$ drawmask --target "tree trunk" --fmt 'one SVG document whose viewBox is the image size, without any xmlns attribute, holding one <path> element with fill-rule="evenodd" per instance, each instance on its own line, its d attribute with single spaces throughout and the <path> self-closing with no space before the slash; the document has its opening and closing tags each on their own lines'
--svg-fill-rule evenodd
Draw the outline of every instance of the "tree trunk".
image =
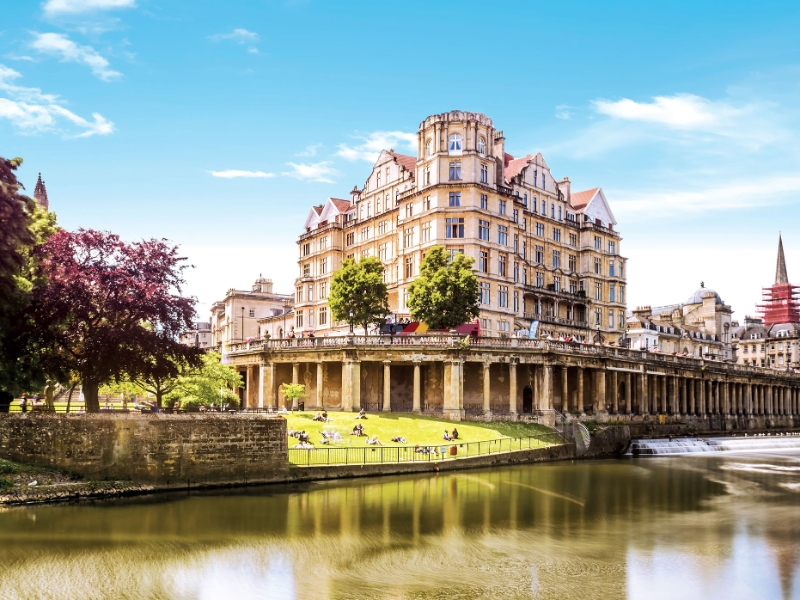
<svg viewBox="0 0 800 600">
<path fill-rule="evenodd" d="M 68 400 L 66 408 L 67 415 L 70 411 L 71 404 L 71 400 L 73 393 L 74 390 L 77 384 L 73 384 L 70 389 L 68 396 Z"/>
<path fill-rule="evenodd" d="M 94 382 L 84 381 L 82 383 L 82 387 L 85 403 L 85 409 L 87 413 L 98 413 L 100 410 L 98 393 L 99 391 L 99 384 Z"/>
<path fill-rule="evenodd" d="M 159 409 L 162 408 L 163 392 L 158 387 L 156 390 L 156 402 Z"/>
</svg>

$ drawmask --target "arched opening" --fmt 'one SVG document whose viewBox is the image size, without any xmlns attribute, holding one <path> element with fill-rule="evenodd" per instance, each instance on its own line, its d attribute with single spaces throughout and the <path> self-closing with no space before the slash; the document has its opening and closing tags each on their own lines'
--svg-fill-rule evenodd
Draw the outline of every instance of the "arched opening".
<svg viewBox="0 0 800 600">
<path fill-rule="evenodd" d="M 462 152 L 462 139 L 461 135 L 457 134 L 453 134 L 449 136 L 448 152 L 452 155 L 460 155 Z"/>
<path fill-rule="evenodd" d="M 485 155 L 486 151 L 486 143 L 484 138 L 483 137 L 479 137 L 478 141 L 477 148 L 478 153 L 482 156 Z"/>
<path fill-rule="evenodd" d="M 533 395 L 532 390 L 530 386 L 526 386 L 523 391 L 522 413 L 529 414 L 533 412 Z"/>
</svg>

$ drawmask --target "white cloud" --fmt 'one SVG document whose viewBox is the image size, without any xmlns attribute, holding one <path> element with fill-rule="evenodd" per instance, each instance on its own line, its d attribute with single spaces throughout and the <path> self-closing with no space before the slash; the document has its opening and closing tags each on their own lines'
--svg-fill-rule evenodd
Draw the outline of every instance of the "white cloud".
<svg viewBox="0 0 800 600">
<path fill-rule="evenodd" d="M 237 43 L 241 44 L 254 43 L 259 41 L 259 35 L 246 29 L 240 28 L 236 28 L 231 33 L 223 34 L 216 34 L 208 37 L 215 42 L 226 40 L 231 40 Z"/>
<path fill-rule="evenodd" d="M 65 34 L 45 33 L 43 34 L 35 34 L 35 39 L 31 42 L 30 47 L 42 53 L 59 57 L 61 61 L 81 63 L 89 66 L 94 74 L 102 80 L 107 81 L 120 77 L 120 73 L 110 68 L 110 63 L 90 46 L 81 46 L 72 41 Z"/>
<path fill-rule="evenodd" d="M 282 173 L 283 175 L 302 180 L 313 181 L 327 183 L 334 183 L 330 176 L 336 175 L 337 171 L 330 166 L 332 164 L 328 161 L 321 161 L 321 162 L 310 164 L 300 164 L 289 162 L 288 165 L 292 167 L 292 171 Z"/>
<path fill-rule="evenodd" d="M 47 14 L 52 15 L 66 13 L 79 13 L 100 10 L 105 10 L 125 8 L 131 8 L 136 6 L 135 0 L 47 0 L 43 5 L 43 9 Z"/>
<path fill-rule="evenodd" d="M 273 173 L 269 173 L 261 171 L 254 171 L 238 170 L 228 169 L 230 170 L 218 171 L 212 171 L 210 172 L 213 177 L 229 179 L 234 178 L 271 178 L 277 176 Z"/>
<path fill-rule="evenodd" d="M 318 149 L 322 147 L 321 142 L 316 144 L 312 144 L 308 145 L 304 151 L 295 154 L 295 156 L 307 157 L 311 157 L 316 156 Z"/>
<path fill-rule="evenodd" d="M 626 98 L 618 101 L 597 100 L 593 102 L 597 112 L 619 119 L 663 124 L 669 127 L 681 129 L 696 129 L 707 130 L 722 123 L 729 118 L 739 115 L 743 111 L 723 102 L 716 102 L 691 94 L 677 94 L 673 96 L 658 96 L 653 98 L 653 102 L 637 102 Z"/>
<path fill-rule="evenodd" d="M 573 113 L 571 109 L 572 107 L 568 105 L 559 105 L 555 107 L 556 112 L 555 113 L 556 118 L 564 120 L 569 120 Z"/>
<path fill-rule="evenodd" d="M 413 133 L 408 133 L 397 131 L 378 131 L 365 136 L 355 136 L 363 142 L 354 146 L 339 143 L 336 155 L 351 161 L 360 160 L 374 162 L 380 154 L 381 150 L 402 147 L 406 148 L 416 153 L 417 135 Z"/>
<path fill-rule="evenodd" d="M 18 86 L 11 82 L 20 77 L 20 73 L 0 64 L 0 91 L 9 97 L 0 97 L 0 119 L 7 119 L 23 133 L 36 133 L 48 131 L 60 131 L 69 137 L 87 137 L 95 135 L 106 135 L 114 132 L 114 124 L 98 113 L 93 113 L 91 121 L 77 115 L 64 107 L 56 95 L 42 93 L 41 89 Z"/>
</svg>

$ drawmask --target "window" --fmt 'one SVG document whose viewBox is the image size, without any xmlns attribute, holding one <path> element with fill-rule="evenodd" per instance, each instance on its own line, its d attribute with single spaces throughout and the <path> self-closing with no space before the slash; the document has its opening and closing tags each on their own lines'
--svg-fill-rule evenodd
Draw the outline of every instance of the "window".
<svg viewBox="0 0 800 600">
<path fill-rule="evenodd" d="M 408 248 L 414 246 L 414 228 L 408 228 L 404 230 L 404 248 Z"/>
<path fill-rule="evenodd" d="M 609 263 L 609 275 L 610 277 L 614 277 L 614 262 L 612 259 Z"/>
<path fill-rule="evenodd" d="M 483 329 L 487 330 L 491 329 L 491 321 L 488 319 L 480 319 L 480 328 Z"/>
<path fill-rule="evenodd" d="M 313 301 L 314 291 L 314 286 L 313 284 L 309 284 L 307 289 L 308 289 L 307 295 L 308 293 L 307 299 L 309 302 Z M 255 316 L 254 314 L 250 316 Z"/>
<path fill-rule="evenodd" d="M 514 263 L 513 272 L 513 278 L 514 282 L 519 282 L 519 263 L 515 261 Z"/>
<path fill-rule="evenodd" d="M 573 233 L 570 233 L 569 236 L 569 242 L 568 240 L 569 245 L 574 247 L 577 246 L 577 234 Z"/>
<path fill-rule="evenodd" d="M 513 250 L 515 254 L 519 252 L 519 235 L 515 233 L 514 235 L 513 242 L 513 246 L 514 250 Z"/>
<path fill-rule="evenodd" d="M 523 196 L 523 205 L 526 209 L 528 205 L 527 194 L 528 193 L 524 193 Z"/>
<path fill-rule="evenodd" d="M 533 214 L 534 213 L 538 213 L 538 200 L 535 196 L 532 200 L 532 204 L 531 205 Z"/>
<path fill-rule="evenodd" d="M 534 251 L 534 262 L 538 264 L 542 264 L 543 262 L 543 250 L 544 250 L 543 246 L 536 245 Z"/>
<path fill-rule="evenodd" d="M 477 146 L 477 150 L 480 155 L 485 155 L 486 149 L 486 143 L 484 138 L 483 137 L 479 137 Z"/>
<path fill-rule="evenodd" d="M 303 277 L 309 277 L 311 274 L 311 263 L 307 263 L 303 265 Z"/>
<path fill-rule="evenodd" d="M 462 137 L 458 134 L 453 134 L 449 136 L 449 141 L 448 150 L 450 154 L 460 155 L 462 151 Z"/>
<path fill-rule="evenodd" d="M 429 242 L 431 238 L 432 223 L 429 222 L 422 225 L 421 230 L 421 242 Z"/>
<path fill-rule="evenodd" d="M 319 298 L 322 299 L 327 298 L 327 283 L 322 281 L 319 285 Z"/>
<path fill-rule="evenodd" d="M 569 292 L 572 294 L 576 294 L 577 288 L 576 282 L 574 279 L 570 279 L 569 282 Z"/>
<path fill-rule="evenodd" d="M 423 200 L 422 205 L 422 209 L 425 210 L 430 210 L 431 206 L 431 203 L 430 196 L 426 196 Z"/>
<path fill-rule="evenodd" d="M 500 321 L 498 322 L 500 330 L 501 331 L 507 333 L 510 331 L 510 326 L 508 321 Z"/>
<path fill-rule="evenodd" d="M 310 243 L 307 243 L 303 244 L 302 249 L 301 256 L 308 256 L 310 253 L 310 247 L 311 247 Z"/>
<path fill-rule="evenodd" d="M 527 218 L 525 218 L 523 217 L 522 223 L 522 227 L 523 231 L 527 231 Z"/>
<path fill-rule="evenodd" d="M 379 222 L 378 229 L 378 233 L 381 234 L 385 234 L 387 230 L 387 222 L 386 220 Z"/>
<path fill-rule="evenodd" d="M 546 190 L 546 176 L 543 172 L 542 177 L 542 189 L 545 190 Z"/>
<path fill-rule="evenodd" d="M 368 227 L 363 227 L 361 230 L 361 241 L 363 241 L 369 239 L 370 235 L 369 234 L 370 228 Z"/>
<path fill-rule="evenodd" d="M 488 210 L 488 195 L 484 194 L 480 194 L 480 207 L 481 209 Z"/>
<path fill-rule="evenodd" d="M 491 295 L 490 284 L 486 282 L 480 282 L 480 303 L 484 305 L 490 305 L 490 299 Z"/>
<path fill-rule="evenodd" d="M 546 217 L 546 202 L 543 198 L 541 202 L 541 213 L 543 217 Z"/>
<path fill-rule="evenodd" d="M 601 272 L 601 259 L 599 258 L 594 258 L 594 273 L 596 274 L 600 274 Z"/>
<path fill-rule="evenodd" d="M 615 286 L 614 284 L 610 284 L 609 289 L 609 301 L 611 302 L 615 302 L 616 293 Z"/>
<path fill-rule="evenodd" d="M 594 292 L 594 297 L 597 301 L 602 299 L 602 284 L 600 283 L 595 283 Z"/>
<path fill-rule="evenodd" d="M 508 230 L 507 226 L 498 225 L 498 243 L 505 246 L 508 245 Z"/>
<path fill-rule="evenodd" d="M 601 326 L 602 326 L 602 311 L 600 308 L 596 308 L 594 312 L 594 325 Z"/>
<path fill-rule="evenodd" d="M 523 259 L 523 260 L 527 260 L 526 244 L 523 240 L 520 255 Z"/>
<path fill-rule="evenodd" d="M 608 325 L 609 329 L 613 329 L 614 327 L 614 315 L 612 310 L 608 310 Z"/>
<path fill-rule="evenodd" d="M 594 248 L 597 249 L 602 249 L 602 238 L 598 236 L 594 236 Z"/>
<path fill-rule="evenodd" d="M 552 250 L 552 265 L 553 269 L 560 268 L 561 263 L 560 262 L 560 251 L 556 250 Z"/>
<path fill-rule="evenodd" d="M 304 320 L 303 317 L 303 313 L 301 310 L 296 316 L 296 326 L 302 329 Z"/>
<path fill-rule="evenodd" d="M 544 285 L 544 276 L 543 272 L 538 272 L 537 270 L 535 278 L 535 282 L 536 287 L 543 287 Z"/>
<path fill-rule="evenodd" d="M 408 203 L 405 208 L 405 214 L 406 218 L 409 218 L 413 216 L 413 205 L 412 203 Z"/>
<path fill-rule="evenodd" d="M 255 309 L 249 309 L 248 314 L 250 318 L 254 318 L 255 316 Z M 310 288 L 312 287 L 310 286 L 309 286 Z"/>
<path fill-rule="evenodd" d="M 460 196 L 461 196 L 460 192 L 450 192 L 449 195 L 449 206 L 453 207 L 457 207 L 460 206 Z"/>
<path fill-rule="evenodd" d="M 568 255 L 568 270 L 572 272 L 576 271 L 576 256 L 574 255 Z"/>
<path fill-rule="evenodd" d="M 371 217 L 371 209 L 372 205 L 371 203 L 367 203 L 366 206 L 366 217 L 369 218 Z"/>
<path fill-rule="evenodd" d="M 625 315 L 624 311 L 619 311 L 618 314 L 618 325 L 620 328 L 624 328 L 625 319 Z M 677 352 L 677 343 L 674 344 L 675 348 L 675 352 Z"/>
<path fill-rule="evenodd" d="M 615 241 L 608 240 L 608 251 L 611 255 L 616 253 L 615 246 Z"/>
<path fill-rule="evenodd" d="M 537 175 L 538 177 L 537 171 L 534 171 L 533 174 L 533 184 L 535 188 L 537 185 Z"/>
<path fill-rule="evenodd" d="M 320 274 L 326 274 L 328 271 L 328 259 L 327 257 L 320 260 Z"/>
<path fill-rule="evenodd" d="M 501 199 L 500 201 L 499 199 L 499 214 L 504 215 L 506 215 L 507 211 L 507 203 L 506 201 Z"/>
<path fill-rule="evenodd" d="M 553 280 L 554 290 L 554 291 L 559 292 L 561 291 L 561 277 L 559 276 L 554 276 Z"/>
<path fill-rule="evenodd" d="M 500 285 L 498 293 L 498 306 L 501 308 L 508 308 L 508 286 Z"/>
<path fill-rule="evenodd" d="M 479 253 L 479 272 L 484 273 L 488 273 L 489 257 L 489 252 L 485 250 L 481 250 Z"/>
<path fill-rule="evenodd" d="M 542 237 L 543 237 L 545 233 L 544 230 L 544 224 L 537 222 L 535 228 L 535 235 Z"/>
<path fill-rule="evenodd" d="M 523 267 L 522 276 L 522 281 L 523 285 L 527 285 L 528 281 L 527 276 L 527 268 Z"/>
<path fill-rule="evenodd" d="M 483 183 L 488 183 L 488 166 L 483 164 L 481 165 L 480 174 L 480 182 Z"/>
<path fill-rule="evenodd" d="M 429 165 L 424 168 L 424 178 L 423 176 L 424 181 L 424 185 L 430 185 L 431 181 L 431 170 Z"/>
<path fill-rule="evenodd" d="M 388 248 L 388 243 L 384 243 L 379 245 L 379 259 L 384 262 L 388 260 L 388 254 L 387 252 Z"/>
<path fill-rule="evenodd" d="M 346 234 L 346 245 L 350 246 L 354 244 L 355 242 L 355 236 L 354 232 L 351 232 Z"/>
<path fill-rule="evenodd" d="M 501 277 L 507 277 L 507 255 L 498 255 L 498 275 Z"/>
<path fill-rule="evenodd" d="M 558 208 L 558 220 L 562 220 L 562 208 L 560 205 Z"/>
<path fill-rule="evenodd" d="M 377 188 L 381 187 L 381 173 L 378 171 L 376 174 L 376 186 Z"/>
<path fill-rule="evenodd" d="M 462 217 L 460 218 L 446 218 L 446 238 L 464 238 L 464 218 Z"/>
<path fill-rule="evenodd" d="M 449 180 L 461 180 L 461 162 L 450 162 L 449 169 Z"/>
<path fill-rule="evenodd" d="M 520 306 L 519 297 L 519 293 L 518 291 L 514 291 L 514 296 L 513 303 L 514 301 L 513 308 L 514 312 L 519 312 Z"/>
<path fill-rule="evenodd" d="M 327 308 L 328 307 L 324 306 L 319 308 L 319 315 L 318 322 L 320 326 L 328 324 L 327 323 Z"/>
<path fill-rule="evenodd" d="M 296 294 L 296 303 L 302 303 L 303 301 L 303 288 L 302 286 L 297 289 Z"/>
<path fill-rule="evenodd" d="M 314 309 L 309 309 L 308 312 L 308 326 L 311 328 L 315 327 L 314 326 Z"/>
<path fill-rule="evenodd" d="M 414 258 L 411 256 L 407 256 L 405 259 L 405 279 L 409 279 L 413 278 L 414 274 Z"/>
<path fill-rule="evenodd" d="M 554 226 L 553 231 L 553 240 L 557 242 L 561 242 L 561 232 L 560 228 L 555 228 Z"/>
<path fill-rule="evenodd" d="M 479 239 L 486 241 L 489 241 L 489 237 L 490 233 L 489 231 L 490 225 L 489 221 L 479 220 Z"/>
<path fill-rule="evenodd" d="M 554 203 L 551 203 L 551 218 L 555 219 L 555 209 L 556 207 Z"/>
<path fill-rule="evenodd" d="M 425 156 L 427 157 L 431 157 L 433 153 L 433 149 L 432 140 L 428 139 L 426 143 L 425 150 Z"/>
<path fill-rule="evenodd" d="M 512 219 L 514 223 L 518 223 L 519 219 L 519 213 L 518 209 L 513 209 L 512 215 Z"/>
</svg>

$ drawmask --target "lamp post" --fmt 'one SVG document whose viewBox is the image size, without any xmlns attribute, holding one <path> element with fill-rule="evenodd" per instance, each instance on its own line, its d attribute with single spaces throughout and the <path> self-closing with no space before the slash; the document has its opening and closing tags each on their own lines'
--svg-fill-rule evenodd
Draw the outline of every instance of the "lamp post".
<svg viewBox="0 0 800 600">
<path fill-rule="evenodd" d="M 354 316 L 354 312 L 351 308 L 349 312 L 350 324 L 350 334 L 353 335 L 354 333 L 354 324 L 353 320 Z"/>
<path fill-rule="evenodd" d="M 244 341 L 244 317 L 245 307 L 241 306 L 241 330 L 240 341 Z"/>
</svg>

